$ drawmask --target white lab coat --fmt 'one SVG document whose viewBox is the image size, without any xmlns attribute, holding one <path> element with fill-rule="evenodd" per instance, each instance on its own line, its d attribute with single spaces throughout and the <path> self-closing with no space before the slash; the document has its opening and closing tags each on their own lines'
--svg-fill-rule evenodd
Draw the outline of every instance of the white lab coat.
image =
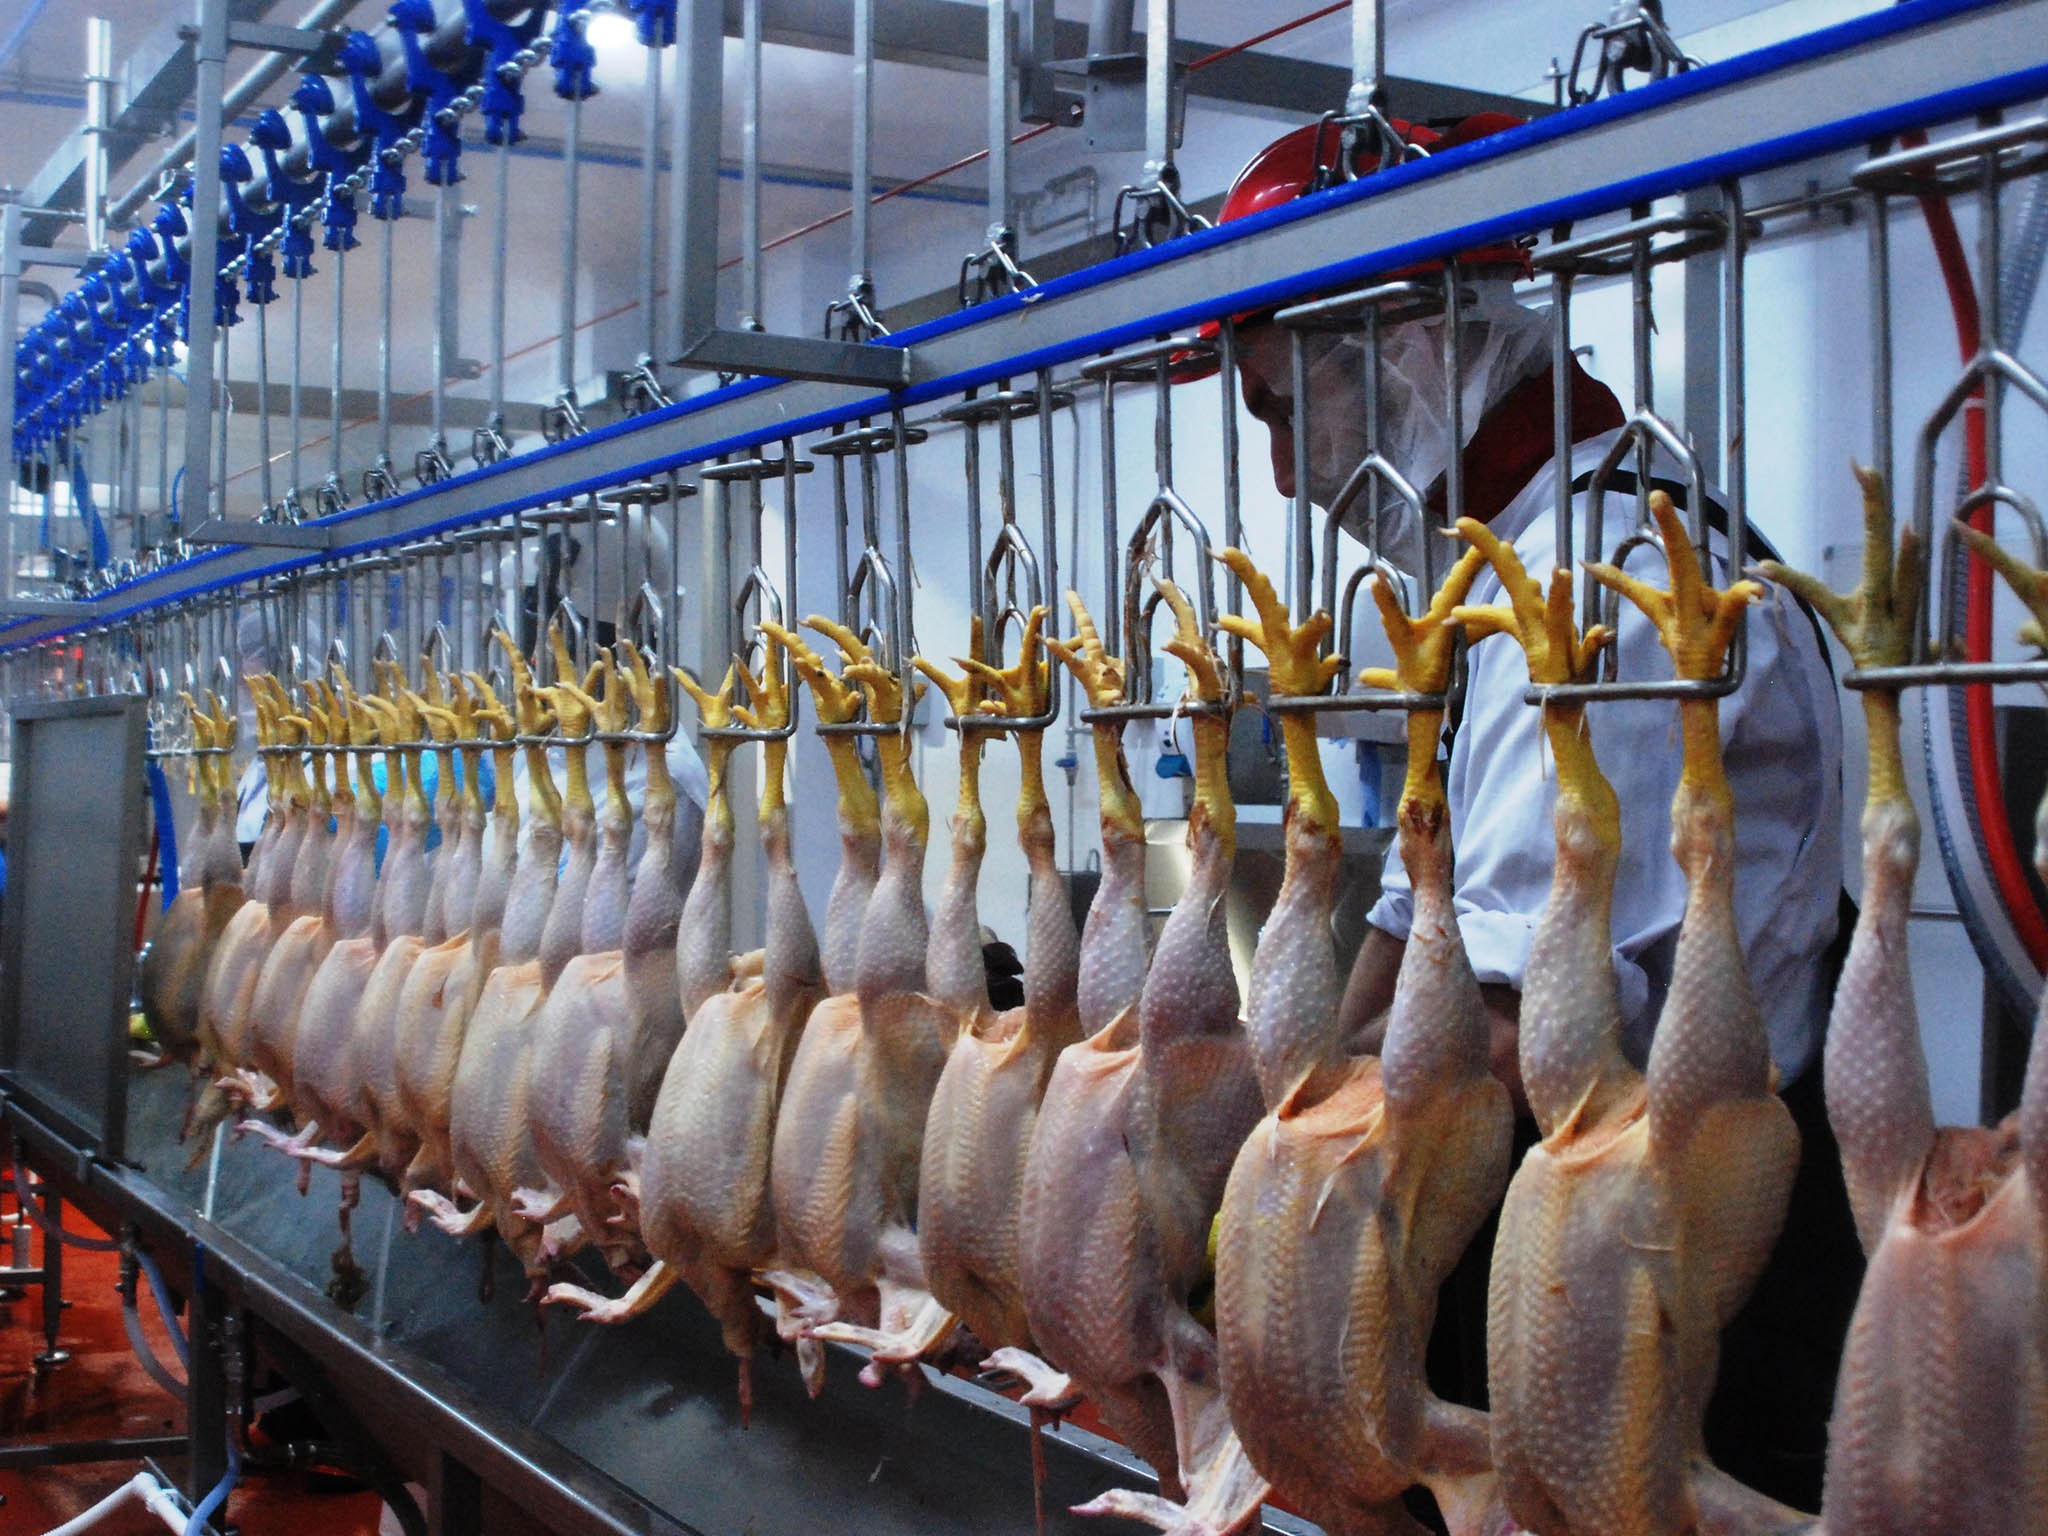
<svg viewBox="0 0 2048 1536">
<path fill-rule="evenodd" d="M 1735 906 L 1739 930 L 1782 1080 L 1796 1076 L 1816 1054 L 1828 1008 L 1821 958 L 1835 932 L 1842 881 L 1840 730 L 1833 675 L 1807 616 L 1782 589 L 1769 588 L 1748 614 L 1748 669 L 1742 688 L 1720 702 L 1720 727 L 1736 809 Z M 1456 858 L 1455 898 L 1463 939 L 1479 981 L 1520 987 L 1536 922 L 1548 897 L 1553 871 L 1555 782 L 1537 708 L 1523 702 L 1527 671 L 1519 646 L 1503 635 L 1472 647 L 1464 717 L 1452 747 L 1446 785 Z M 1595 702 L 1587 711 L 1598 760 L 1619 798 L 1623 845 L 1613 906 L 1613 955 L 1629 1057 L 1642 1064 L 1661 1007 L 1686 894 L 1682 873 L 1668 851 L 1671 803 L 1681 769 L 1674 701 Z M 1547 466 L 1491 523 L 1545 589 L 1555 562 L 1552 477 Z M 1672 666 L 1651 625 L 1632 604 L 1621 603 L 1618 644 L 1623 677 L 1670 677 Z M 1382 896 L 1367 917 L 1374 926 L 1405 939 L 1412 923 L 1412 895 L 1396 847 L 1387 860 Z M 1663 584 L 1664 561 L 1654 548 L 1641 548 L 1626 563 L 1631 573 Z M 1593 468 L 1614 438 L 1605 434 L 1574 450 L 1574 478 Z M 1608 496 L 1608 527 L 1615 530 L 1635 516 L 1634 497 Z M 1500 602 L 1501 584 L 1489 568 L 1475 582 L 1471 603 Z"/>
</svg>

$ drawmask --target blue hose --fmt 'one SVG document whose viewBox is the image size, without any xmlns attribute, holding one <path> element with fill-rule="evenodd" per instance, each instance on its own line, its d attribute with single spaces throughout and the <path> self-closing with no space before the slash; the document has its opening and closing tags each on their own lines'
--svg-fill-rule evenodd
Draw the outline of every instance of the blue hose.
<svg viewBox="0 0 2048 1536">
<path fill-rule="evenodd" d="M 149 758 L 146 764 L 146 773 L 158 837 L 161 893 L 161 909 L 167 911 L 179 893 L 177 838 L 169 784 L 159 759 Z"/>
<path fill-rule="evenodd" d="M 175 1314 L 166 1283 L 156 1262 L 138 1244 L 135 1249 L 136 1257 L 150 1287 L 175 1352 L 181 1364 L 189 1370 L 190 1358 L 189 1342 Z"/>
<path fill-rule="evenodd" d="M 230 1434 L 227 1438 L 227 1467 L 221 1479 L 194 1509 L 184 1529 L 184 1536 L 204 1536 L 212 1516 L 221 1509 L 239 1478 L 242 1467 L 241 1453 L 235 1437 Z"/>
</svg>

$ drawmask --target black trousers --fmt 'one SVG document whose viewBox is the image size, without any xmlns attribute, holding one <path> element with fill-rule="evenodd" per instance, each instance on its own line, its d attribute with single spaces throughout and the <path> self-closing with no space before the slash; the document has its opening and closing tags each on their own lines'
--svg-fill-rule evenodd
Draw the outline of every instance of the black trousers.
<svg viewBox="0 0 2048 1536">
<path fill-rule="evenodd" d="M 1818 1062 L 1783 1092 L 1801 1136 L 1801 1159 L 1782 1236 L 1750 1299 L 1723 1334 L 1720 1368 L 1704 1426 L 1709 1454 L 1718 1467 L 1757 1490 L 1801 1510 L 1818 1511 L 1830 1416 L 1842 1348 L 1862 1277 L 1863 1259 L 1850 1212 L 1837 1147 L 1826 1117 Z M 1428 1357 L 1430 1384 L 1440 1397 L 1477 1407 L 1486 1407 L 1486 1299 L 1497 1218 L 1490 1217 L 1443 1288 Z M 1535 1123 L 1525 1120 L 1516 1127 L 1515 1161 L 1537 1142 Z"/>
</svg>

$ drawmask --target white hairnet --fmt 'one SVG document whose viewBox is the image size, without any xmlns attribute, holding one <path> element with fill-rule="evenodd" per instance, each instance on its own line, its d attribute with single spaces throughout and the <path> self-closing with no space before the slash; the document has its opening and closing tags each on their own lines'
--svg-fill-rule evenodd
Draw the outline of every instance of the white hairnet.
<svg viewBox="0 0 2048 1536">
<path fill-rule="evenodd" d="M 1385 326 L 1381 332 L 1381 454 L 1423 495 L 1444 473 L 1450 461 L 1449 383 L 1445 365 L 1442 315 Z M 1364 333 L 1309 333 L 1304 340 L 1309 405 L 1307 451 L 1310 501 L 1328 510 L 1369 448 L 1364 385 L 1369 351 Z M 1548 325 L 1544 316 L 1517 303 L 1508 280 L 1483 280 L 1466 285 L 1471 301 L 1460 329 L 1462 372 L 1460 450 L 1469 441 L 1487 411 L 1519 384 L 1550 366 Z M 1409 570 L 1419 530 L 1411 512 L 1397 496 L 1382 495 L 1380 539 L 1372 540 L 1367 523 L 1371 497 L 1363 488 L 1339 519 L 1345 530 Z M 1291 393 L 1291 376 L 1283 367 L 1269 382 L 1277 395 Z"/>
</svg>

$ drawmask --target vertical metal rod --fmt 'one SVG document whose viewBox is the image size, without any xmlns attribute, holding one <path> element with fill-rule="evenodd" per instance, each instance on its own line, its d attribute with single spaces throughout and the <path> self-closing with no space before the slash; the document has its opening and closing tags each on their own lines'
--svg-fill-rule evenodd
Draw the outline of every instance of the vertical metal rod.
<svg viewBox="0 0 2048 1536">
<path fill-rule="evenodd" d="M 214 437 L 217 451 L 213 488 L 212 515 L 227 516 L 228 442 L 232 421 L 232 400 L 230 392 L 231 370 L 230 362 L 232 329 L 223 325 L 218 332 L 218 368 L 215 392 L 218 398 L 218 429 Z"/>
<path fill-rule="evenodd" d="M 1980 158 L 1978 283 L 1980 312 L 1980 357 L 2004 347 L 2001 296 L 2002 239 L 2000 188 L 1997 151 L 1990 151 Z M 2002 485 L 2002 380 L 1994 375 L 1985 377 L 1982 387 L 1982 414 L 1984 425 L 1984 486 L 1995 487 Z M 1995 533 L 1995 508 L 1991 513 Z"/>
<path fill-rule="evenodd" d="M 1154 362 L 1155 419 L 1154 424 L 1155 472 L 1160 491 L 1171 489 L 1173 483 L 1171 410 L 1171 382 L 1168 359 L 1163 355 Z M 1161 572 L 1169 580 L 1174 578 L 1174 539 L 1170 522 L 1159 545 Z"/>
<path fill-rule="evenodd" d="M 1380 370 L 1382 352 L 1382 314 L 1376 305 L 1367 311 L 1367 345 L 1364 369 L 1364 392 L 1365 414 L 1374 451 L 1378 452 L 1384 440 L 1384 414 Z M 1384 487 L 1379 476 L 1373 475 L 1368 479 L 1367 494 L 1368 525 L 1371 532 L 1369 555 L 1376 560 L 1385 553 L 1381 532 Z M 1334 569 L 1326 578 L 1326 587 L 1334 586 Z M 1330 607 L 1334 615 L 1334 597 Z M 1427 528 L 1423 534 L 1427 543 Z"/>
<path fill-rule="evenodd" d="M 1647 236 L 1633 241 L 1630 272 L 1632 311 L 1632 369 L 1634 376 L 1634 405 L 1639 412 L 1653 410 L 1654 402 L 1650 252 Z M 1639 434 L 1637 458 L 1637 528 L 1650 526 L 1649 509 L 1654 453 L 1648 434 Z M 1634 217 L 1646 216 L 1648 209 L 1640 206 L 1631 211 Z M 1695 519 L 1704 510 L 1692 509 Z M 1602 553 L 1595 553 L 1594 559 L 1604 558 Z"/>
<path fill-rule="evenodd" d="M 564 176 L 563 271 L 559 313 L 558 386 L 562 398 L 575 400 L 580 192 L 580 145 L 583 102 L 573 97 L 568 102 L 563 154 Z"/>
<path fill-rule="evenodd" d="M 1057 635 L 1059 630 L 1058 609 L 1059 580 L 1056 491 L 1056 468 L 1053 437 L 1054 401 L 1050 368 L 1040 368 L 1037 375 L 1041 520 L 1042 524 L 1040 549 L 1041 585 L 1049 609 L 1044 633 Z"/>
<path fill-rule="evenodd" d="M 1352 35 L 1352 78 L 1345 102 L 1345 114 L 1355 116 L 1382 106 L 1386 48 L 1384 0 L 1353 0 L 1351 7 Z"/>
<path fill-rule="evenodd" d="M 781 442 L 782 461 L 783 517 L 783 602 L 782 623 L 794 626 L 798 615 L 796 554 L 798 530 L 797 505 L 797 475 L 793 439 L 786 437 Z M 790 686 L 791 708 L 795 708 L 796 689 L 793 660 L 785 654 L 784 675 Z"/>
<path fill-rule="evenodd" d="M 303 277 L 293 279 L 291 331 L 292 353 L 289 398 L 290 477 L 293 496 L 296 498 L 302 486 L 301 442 L 302 438 L 303 336 Z"/>
<path fill-rule="evenodd" d="M 1553 276 L 1551 305 L 1554 526 L 1554 567 L 1561 570 L 1571 570 L 1574 557 L 1574 504 L 1571 450 L 1574 439 L 1572 390 L 1575 361 L 1570 338 L 1571 275 L 1560 270 Z"/>
<path fill-rule="evenodd" d="M 639 233 L 638 272 L 641 313 L 643 364 L 651 370 L 655 369 L 658 334 L 658 228 L 660 213 L 660 153 L 662 50 L 647 46 L 643 92 L 643 125 L 641 178 L 642 220 Z"/>
<path fill-rule="evenodd" d="M 1309 613 L 1313 598 L 1313 553 L 1311 519 L 1307 369 L 1303 334 L 1298 329 L 1289 332 L 1291 396 L 1293 403 L 1293 429 L 1292 448 L 1295 485 L 1289 524 L 1291 580 L 1291 598 L 1297 623 Z"/>
<path fill-rule="evenodd" d="M 681 630 L 680 611 L 681 577 L 681 507 L 684 496 L 682 483 L 678 472 L 671 470 L 668 475 L 668 508 L 669 564 L 663 628 L 664 660 L 670 663 L 678 662 Z M 840 556 L 843 563 L 843 542 Z"/>
<path fill-rule="evenodd" d="M 189 257 L 190 277 L 187 336 L 187 390 L 184 463 L 187 480 L 184 499 L 204 519 L 211 504 L 215 337 L 213 286 L 218 268 L 218 224 L 215 213 L 221 201 L 220 164 L 228 21 L 226 0 L 196 0 L 198 33 L 195 49 L 195 114 Z"/>
<path fill-rule="evenodd" d="M 1444 272 L 1445 319 L 1443 337 L 1445 371 L 1447 382 L 1446 418 L 1449 436 L 1448 455 L 1445 471 L 1445 526 L 1453 527 L 1464 512 L 1463 417 L 1464 364 L 1462 350 L 1463 279 L 1456 260 L 1446 261 Z M 1442 541 L 1429 537 L 1425 528 L 1421 563 L 1423 580 L 1422 602 L 1427 603 L 1437 590 Z"/>
<path fill-rule="evenodd" d="M 1220 394 L 1220 437 L 1222 456 L 1223 539 L 1227 548 L 1242 548 L 1240 459 L 1239 455 L 1238 390 L 1235 320 L 1227 315 L 1220 323 L 1218 335 L 1218 379 Z M 1243 640 L 1234 634 L 1229 637 L 1227 649 L 1233 689 L 1241 684 L 1243 665 Z M 1227 572 L 1225 605 L 1229 612 L 1237 612 L 1241 601 L 1241 582 L 1234 570 Z"/>
<path fill-rule="evenodd" d="M 123 504 L 130 518 L 134 554 L 139 557 L 149 544 L 147 520 L 142 510 L 140 494 L 141 474 L 141 431 L 142 413 L 139 395 L 131 391 L 123 401 L 122 453 L 120 462 L 123 475 Z M 7 496 L 0 492 L 0 517 L 5 515 Z"/>
<path fill-rule="evenodd" d="M 760 128 L 762 60 L 761 12 L 760 0 L 743 0 L 742 131 L 741 328 L 762 330 L 761 243 L 761 189 Z"/>
<path fill-rule="evenodd" d="M 1868 228 L 1868 250 L 1871 324 L 1872 414 L 1871 462 L 1890 494 L 1897 495 L 1893 479 L 1893 400 L 1890 263 L 1889 259 L 1888 200 L 1881 190 L 1873 195 Z"/>
<path fill-rule="evenodd" d="M 449 288 L 447 266 L 447 185 L 439 184 L 434 187 L 433 235 L 435 252 L 433 336 L 431 349 L 432 379 L 431 406 L 431 443 L 434 451 L 446 455 L 445 396 L 448 374 Z"/>
<path fill-rule="evenodd" d="M 851 70 L 853 95 L 850 198 L 851 288 L 859 294 L 871 290 L 870 251 L 870 203 L 872 195 L 871 146 L 873 122 L 873 0 L 853 0 Z"/>
<path fill-rule="evenodd" d="M 1009 208 L 1011 62 L 1009 0 L 988 0 L 987 21 L 988 90 L 987 103 L 988 171 L 988 231 L 991 245 L 1005 244 L 1010 233 Z"/>
<path fill-rule="evenodd" d="M 507 248 L 509 236 L 509 190 L 510 132 L 497 147 L 494 159 L 495 179 L 494 232 L 491 301 L 491 339 L 492 355 L 488 426 L 504 434 L 507 288 Z"/>
<path fill-rule="evenodd" d="M 0 599 L 13 599 L 16 578 L 15 503 L 19 470 L 13 428 L 16 404 L 16 368 L 11 365 L 19 344 L 21 263 L 20 233 L 21 205 L 11 202 L 0 206 L 0 359 L 10 360 L 6 366 L 0 366 L 0 420 L 8 429 L 0 433 L 0 453 L 4 453 L 4 482 L 0 482 Z"/>
<path fill-rule="evenodd" d="M 598 629 L 601 617 L 599 580 L 600 560 L 601 509 L 597 493 L 593 491 L 588 494 L 587 507 L 588 569 L 588 606 L 585 613 L 587 642 L 585 654 L 578 659 L 586 668 L 594 658 L 599 641 Z"/>
<path fill-rule="evenodd" d="M 895 662 L 902 686 L 902 734 L 908 739 L 915 726 L 915 671 L 912 660 L 917 648 L 913 629 L 911 595 L 913 581 L 905 417 L 901 406 L 892 409 L 894 486 L 897 518 L 895 564 L 897 621 L 900 652 Z"/>
<path fill-rule="evenodd" d="M 158 535 L 165 538 L 172 537 L 173 531 L 170 516 L 172 509 L 172 480 L 170 466 L 169 392 L 172 379 L 171 370 L 167 367 L 158 372 L 158 434 L 157 514 L 159 521 Z M 12 315 L 12 309 L 6 305 L 4 295 L 0 295 L 0 308 Z M 0 255 L 0 273 L 6 270 L 6 258 Z"/>
<path fill-rule="evenodd" d="M 96 16 L 87 18 L 87 113 L 83 197 L 86 247 L 89 252 L 99 252 L 106 244 L 107 193 L 109 162 L 106 135 L 112 119 L 113 50 L 111 21 Z"/>
<path fill-rule="evenodd" d="M 1145 102 L 1146 178 L 1154 181 L 1164 176 L 1172 161 L 1171 121 L 1172 49 L 1174 34 L 1174 0 L 1147 0 Z"/>
<path fill-rule="evenodd" d="M 837 532 L 834 544 L 834 569 L 838 607 L 837 616 L 851 628 L 856 620 L 849 610 L 847 595 L 851 576 L 846 543 L 850 524 L 848 509 L 846 479 L 846 457 L 842 454 L 832 456 L 831 465 L 833 479 L 834 509 Z"/>
<path fill-rule="evenodd" d="M 1723 396 L 1721 410 L 1723 426 L 1723 498 L 1729 522 L 1729 570 L 1738 576 L 1745 568 L 1747 542 L 1744 293 L 1747 233 L 1744 223 L 1744 206 L 1739 182 L 1731 177 L 1723 186 L 1727 227 L 1721 278 Z M 1746 626 L 1737 625 L 1735 666 L 1743 665 Z"/>
<path fill-rule="evenodd" d="M 343 413 L 342 395 L 344 374 L 345 290 L 346 252 L 336 251 L 333 267 L 334 275 L 332 310 L 330 417 L 330 472 L 337 495 L 341 490 Z"/>
<path fill-rule="evenodd" d="M 969 590 L 973 595 L 975 612 L 983 619 L 983 660 L 993 648 L 992 639 L 994 605 L 992 585 L 987 581 L 984 565 L 986 551 L 982 532 L 981 459 L 978 422 L 970 418 L 962 423 L 969 576 Z"/>
<path fill-rule="evenodd" d="M 267 516 L 274 504 L 269 409 L 268 342 L 267 337 L 267 304 L 255 304 L 258 345 L 256 375 L 256 407 L 258 434 L 259 480 L 262 512 Z"/>
<path fill-rule="evenodd" d="M 1103 600 L 1097 622 L 1109 655 L 1119 655 L 1122 601 L 1121 550 L 1117 496 L 1117 455 L 1114 401 L 1115 379 L 1113 371 L 1104 373 L 1101 384 L 1101 499 L 1103 507 Z"/>
<path fill-rule="evenodd" d="M 394 239 L 398 214 L 382 221 L 380 264 L 381 324 L 379 342 L 378 431 L 378 466 L 388 472 L 392 461 L 391 409 L 393 348 L 392 341 L 394 285 Z"/>
</svg>

